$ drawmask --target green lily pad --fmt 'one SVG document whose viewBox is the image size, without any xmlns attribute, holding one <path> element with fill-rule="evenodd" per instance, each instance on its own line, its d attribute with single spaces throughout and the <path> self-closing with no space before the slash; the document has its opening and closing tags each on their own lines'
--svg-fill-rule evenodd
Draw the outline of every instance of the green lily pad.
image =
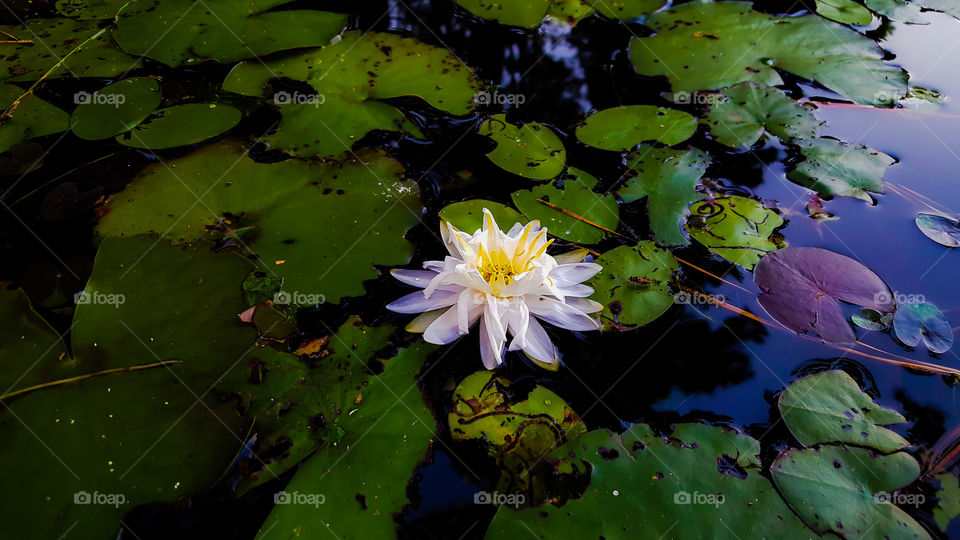
<svg viewBox="0 0 960 540">
<path fill-rule="evenodd" d="M 810 107 L 795 102 L 783 92 L 775 88 L 749 82 L 745 82 L 721 90 L 721 94 L 727 99 L 713 101 L 708 116 L 704 122 L 708 124 L 715 139 L 722 144 L 735 148 L 744 148 L 753 146 L 765 132 L 775 136 L 785 143 L 795 138 L 810 138 L 816 136 L 822 123 L 817 120 Z"/>
<path fill-rule="evenodd" d="M 942 12 L 950 15 L 954 17 L 960 19 L 960 6 L 954 0 L 916 0 L 915 3 L 924 9 Z"/>
<path fill-rule="evenodd" d="M 550 18 L 567 24 L 572 25 L 594 14 L 596 10 L 587 0 L 552 0 L 547 16 Z"/>
<path fill-rule="evenodd" d="M 372 130 L 403 131 L 407 124 L 403 111 L 380 100 L 408 96 L 418 97 L 437 109 L 456 115 L 464 115 L 474 110 L 474 97 L 481 87 L 471 70 L 447 50 L 430 46 L 413 39 L 386 33 L 363 33 L 354 31 L 343 33 L 342 38 L 329 46 L 264 62 L 244 62 L 232 69 L 223 84 L 224 90 L 250 96 L 270 97 L 280 110 L 282 117 L 276 133 L 263 138 L 266 143 L 296 155 L 332 157 L 346 151 Z M 308 95 L 267 90 L 273 78 L 285 78 L 309 83 L 317 93 Z"/>
<path fill-rule="evenodd" d="M 687 222 L 686 228 L 692 238 L 723 258 L 751 270 L 765 254 L 784 247 L 786 243 L 775 231 L 783 225 L 784 221 L 775 211 L 765 207 L 762 203 L 748 198 L 736 196 L 726 196 L 711 199 L 694 204 Z"/>
<path fill-rule="evenodd" d="M 882 180 L 887 168 L 896 161 L 893 158 L 881 152 L 865 146 L 853 146 L 835 139 L 818 138 L 798 141 L 803 160 L 795 164 L 787 174 L 787 178 L 796 183 L 818 192 L 821 196 L 849 196 L 872 203 L 872 198 L 868 193 L 883 193 Z"/>
<path fill-rule="evenodd" d="M 226 132 L 240 122 L 243 113 L 233 107 L 209 103 L 195 103 L 172 106 L 156 111 L 129 132 L 121 134 L 116 137 L 117 142 L 126 146 L 151 150 L 170 148 L 198 143 Z"/>
<path fill-rule="evenodd" d="M 141 123 L 159 106 L 162 96 L 157 81 L 149 77 L 131 77 L 111 84 L 89 95 L 84 96 L 85 100 L 72 112 L 71 123 L 73 133 L 82 139 L 93 140 L 105 139 L 129 130 Z M 185 122 L 185 118 L 178 118 L 177 122 Z M 207 116 L 199 115 L 204 119 L 209 120 Z"/>
<path fill-rule="evenodd" d="M 532 29 L 539 27 L 551 6 L 553 0 L 456 0 L 457 4 L 471 13 L 483 19 L 493 20 L 506 25 Z"/>
<path fill-rule="evenodd" d="M 258 539 L 289 539 L 291 534 L 307 538 L 320 538 L 333 532 L 338 538 L 386 538 L 396 536 L 394 519 L 409 502 L 407 487 L 414 477 L 414 470 L 426 457 L 437 425 L 417 385 L 417 377 L 426 357 L 436 347 L 420 342 L 384 362 L 367 355 L 340 354 L 334 362 L 321 369 L 328 375 L 317 380 L 327 382 L 321 405 L 326 430 L 338 434 L 306 461 L 283 490 L 273 495 L 277 504 L 261 528 Z M 343 352 L 370 338 L 363 328 L 349 332 L 345 325 L 334 339 Z M 383 368 L 379 375 L 369 369 L 368 364 Z M 357 325 L 358 321 L 354 319 L 347 324 Z"/>
<path fill-rule="evenodd" d="M 865 5 L 873 11 L 894 21 L 912 24 L 929 24 L 923 17 L 920 4 L 916 2 L 910 2 L 902 0 L 865 0 Z"/>
<path fill-rule="evenodd" d="M 5 152 L 16 144 L 32 138 L 61 132 L 70 128 L 70 117 L 68 113 L 32 94 L 28 94 L 20 103 L 9 118 L 0 122 L 0 152 Z M 0 86 L 0 109 L 5 112 L 26 91 L 14 85 L 4 84 Z"/>
<path fill-rule="evenodd" d="M 904 96 L 907 85 L 907 73 L 901 69 L 882 62 L 883 52 L 875 42 L 851 29 L 814 15 L 781 17 L 753 11 L 749 2 L 692 2 L 654 13 L 643 22 L 655 32 L 653 36 L 633 39 L 630 46 L 630 57 L 637 72 L 644 75 L 662 75 L 668 78 L 674 91 L 690 92 L 724 87 L 747 81 L 777 86 L 784 82 L 776 70 L 783 70 L 817 82 L 859 103 L 893 106 L 886 96 Z"/>
<path fill-rule="evenodd" d="M 647 324 L 666 312 L 674 303 L 674 296 L 669 287 L 673 275 L 678 269 L 678 263 L 669 252 L 658 247 L 653 242 L 645 241 L 635 246 L 620 246 L 603 254 L 595 262 L 604 268 L 587 283 L 596 290 L 590 298 L 604 305 L 601 315 L 606 328 L 627 329 Z"/>
<path fill-rule="evenodd" d="M 66 57 L 64 63 L 47 78 L 83 77 L 111 77 L 142 66 L 140 60 L 123 52 L 110 37 L 107 32 L 88 42 L 75 52 L 69 54 L 86 40 L 97 34 L 99 30 L 96 21 L 77 21 L 65 18 L 50 18 L 46 19 L 29 19 L 24 22 L 25 26 L 13 25 L 0 25 L 0 31 L 32 42 L 27 44 L 0 44 L 0 80 L 8 82 L 38 80 L 51 68 Z"/>
<path fill-rule="evenodd" d="M 911 347 L 917 346 L 922 340 L 925 346 L 933 353 L 942 354 L 951 348 L 953 343 L 953 333 L 949 323 L 937 307 L 928 303 L 906 303 L 899 306 L 893 317 L 893 329 L 898 340 Z"/>
<path fill-rule="evenodd" d="M 689 243 L 680 231 L 680 223 L 690 204 L 705 197 L 696 191 L 696 184 L 709 166 L 710 158 L 706 153 L 696 149 L 684 151 L 662 148 L 656 148 L 644 145 L 627 155 L 627 166 L 637 174 L 628 180 L 618 193 L 623 201 L 629 203 L 647 197 L 647 203 L 650 225 L 657 242 L 662 245 L 685 245 Z"/>
<path fill-rule="evenodd" d="M 619 209 L 613 195 L 604 195 L 594 191 L 598 179 L 583 171 L 570 167 L 567 172 L 551 183 L 535 187 L 530 190 L 520 190 L 513 193 L 512 198 L 517 208 L 528 218 L 539 220 L 542 226 L 547 227 L 549 234 L 575 243 L 592 244 L 597 243 L 605 237 L 606 233 L 601 229 L 570 216 L 537 201 L 541 199 L 575 214 L 609 230 L 616 230 L 619 223 Z"/>
<path fill-rule="evenodd" d="M 612 108 L 599 111 L 588 117 L 576 130 L 576 136 L 581 142 L 600 149 L 620 151 L 626 151 L 643 142 L 656 141 L 666 145 L 674 145 L 684 141 L 693 135 L 697 128 L 696 118 L 686 112 L 647 105 L 632 105 Z"/>
<path fill-rule="evenodd" d="M 580 498 L 567 501 L 561 506 L 548 505 L 517 511 L 508 506 L 500 506 L 486 533 L 486 539 L 547 538 L 772 538 L 810 538 L 813 534 L 788 508 L 769 481 L 761 473 L 758 441 L 731 429 L 700 424 L 680 424 L 669 437 L 656 436 L 647 425 L 637 424 L 620 436 L 605 430 L 592 431 L 553 453 L 560 474 L 590 468 L 590 484 Z M 736 474 L 724 473 L 725 468 L 736 469 Z"/>
<path fill-rule="evenodd" d="M 453 441 L 477 440 L 485 443 L 503 473 L 496 491 L 503 493 L 523 493 L 528 501 L 542 501 L 547 496 L 538 473 L 546 474 L 547 463 L 543 458 L 549 452 L 586 432 L 585 426 L 576 413 L 556 394 L 541 386 L 536 387 L 522 400 L 510 399 L 510 381 L 489 371 L 471 374 L 459 384 L 453 395 L 453 408 L 447 417 Z"/>
<path fill-rule="evenodd" d="M 345 15 L 313 10 L 277 10 L 290 0 L 265 0 L 254 3 L 216 0 L 200 3 L 189 0 L 134 0 L 119 13 L 113 36 L 123 50 L 133 55 L 150 57 L 172 67 L 213 59 L 226 63 L 285 50 L 326 44 L 345 27 L 347 19 Z"/>
<path fill-rule="evenodd" d="M 889 313 L 883 313 L 871 308 L 863 308 L 851 317 L 851 321 L 857 326 L 864 329 L 874 331 L 883 331 L 889 329 L 893 322 L 893 314 Z"/>
<path fill-rule="evenodd" d="M 561 140 L 551 129 L 536 122 L 517 125 L 507 122 L 504 114 L 497 114 L 486 120 L 480 127 L 479 133 L 493 139 L 498 146 L 486 155 L 494 164 L 507 171 L 528 178 L 542 180 L 552 179 L 562 172 L 566 161 L 566 151 Z"/>
<path fill-rule="evenodd" d="M 401 180 L 402 166 L 380 152 L 362 152 L 354 159 L 338 163 L 318 164 L 292 160 L 263 165 L 245 156 L 246 145 L 230 140 L 203 147 L 185 157 L 147 167 L 130 186 L 112 198 L 98 226 L 99 235 L 109 237 L 154 233 L 176 242 L 204 239 L 235 245 L 245 257 L 253 256 L 266 271 L 283 278 L 283 291 L 291 295 L 297 304 L 312 305 L 318 301 L 339 302 L 342 297 L 364 294 L 363 281 L 379 275 L 373 264 L 389 266 L 406 264 L 412 255 L 412 246 L 402 239 L 404 232 L 418 223 L 422 207 L 415 182 Z"/>
<path fill-rule="evenodd" d="M 939 488 L 936 492 L 936 496 L 938 500 L 936 507 L 932 511 L 933 517 L 941 531 L 946 532 L 951 521 L 960 515 L 960 482 L 954 474 L 948 472 L 937 475 L 934 479 L 939 481 Z"/>
<path fill-rule="evenodd" d="M 529 220 L 517 211 L 505 205 L 492 201 L 480 199 L 469 200 L 450 204 L 444 207 L 439 213 L 439 218 L 449 222 L 459 230 L 472 234 L 483 227 L 483 208 L 489 209 L 500 228 L 508 229 L 515 223 L 526 224 Z"/>
<path fill-rule="evenodd" d="M 797 440 L 806 447 L 819 443 L 838 442 L 869 447 L 887 454 L 905 448 L 909 443 L 898 434 L 881 426 L 905 422 L 905 418 L 895 411 L 876 405 L 870 396 L 861 391 L 857 383 L 846 372 L 835 370 L 820 373 L 799 379 L 784 390 L 779 399 L 779 408 L 784 421 Z"/>
<path fill-rule="evenodd" d="M 67 17 L 80 20 L 90 20 L 113 19 L 117 13 L 130 0 L 57 0 L 56 4 L 56 8 L 58 12 Z"/>
<path fill-rule="evenodd" d="M 602 14 L 607 17 L 616 19 L 627 20 L 644 17 L 664 6 L 665 2 L 662 0 L 587 0 Z"/>
<path fill-rule="evenodd" d="M 890 502 L 890 494 L 912 482 L 919 476 L 919 465 L 913 457 L 903 451 L 888 455 L 878 455 L 866 449 L 841 446 L 822 446 L 817 448 L 791 449 L 781 453 L 771 467 L 772 477 L 784 499 L 805 522 L 821 534 L 833 532 L 845 538 L 876 537 L 885 538 L 929 538 L 923 527 L 905 512 Z"/>
<path fill-rule="evenodd" d="M 915 219 L 916 225 L 925 236 L 946 247 L 960 247 L 960 221 L 949 217 L 936 214 L 924 213 L 919 213 Z"/>
<path fill-rule="evenodd" d="M 844 24 L 849 24 L 861 26 L 870 24 L 873 19 L 872 13 L 862 5 L 850 0 L 816 0 L 816 12 L 826 18 Z"/>
</svg>

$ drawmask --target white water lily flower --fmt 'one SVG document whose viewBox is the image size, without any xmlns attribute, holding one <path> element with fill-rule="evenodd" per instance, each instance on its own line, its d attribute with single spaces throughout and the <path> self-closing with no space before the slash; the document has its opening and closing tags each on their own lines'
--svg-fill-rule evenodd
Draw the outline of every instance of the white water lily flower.
<svg viewBox="0 0 960 540">
<path fill-rule="evenodd" d="M 405 296 L 385 307 L 398 313 L 423 313 L 406 327 L 410 332 L 423 332 L 425 341 L 436 344 L 447 344 L 468 333 L 472 325 L 479 319 L 481 357 L 486 368 L 492 369 L 501 364 L 508 331 L 512 338 L 508 350 L 521 350 L 542 367 L 556 370 L 558 361 L 556 349 L 538 319 L 562 328 L 579 331 L 597 330 L 599 322 L 588 314 L 602 310 L 602 305 L 587 298 L 594 289 L 581 283 L 602 270 L 599 264 L 581 262 L 587 251 L 581 250 L 554 257 L 545 252 L 552 241 L 547 239 L 547 230 L 534 221 L 522 226 L 518 222 L 506 234 L 499 228 L 490 212 L 484 208 L 483 227 L 471 235 L 458 230 L 448 222 L 441 222 L 441 236 L 450 254 L 442 261 L 428 261 L 423 264 L 424 270 L 393 270 L 391 274 L 401 282 L 425 289 Z"/>
</svg>

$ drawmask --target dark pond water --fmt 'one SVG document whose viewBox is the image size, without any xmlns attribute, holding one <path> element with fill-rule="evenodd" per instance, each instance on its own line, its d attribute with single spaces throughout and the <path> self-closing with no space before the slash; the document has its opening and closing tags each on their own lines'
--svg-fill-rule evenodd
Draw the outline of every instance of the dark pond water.
<svg viewBox="0 0 960 540">
<path fill-rule="evenodd" d="M 910 422 L 898 428 L 913 442 L 928 447 L 960 423 L 957 389 L 943 378 L 857 357 L 714 307 L 676 306 L 655 322 L 628 335 L 578 337 L 562 332 L 552 333 L 567 367 L 549 375 L 514 356 L 501 370 L 522 388 L 542 384 L 563 396 L 591 427 L 619 428 L 642 420 L 664 430 L 679 419 L 724 422 L 746 430 L 771 448 L 789 436 L 782 424 L 771 425 L 773 396 L 801 374 L 833 364 L 854 373 L 879 403 L 905 412 Z M 953 215 L 960 211 L 960 102 L 950 101 L 938 109 L 882 109 L 837 105 L 820 107 L 817 116 L 828 123 L 825 134 L 878 149 L 900 160 L 885 175 L 889 187 L 874 206 L 841 197 L 824 203 L 839 220 L 817 221 L 806 216 L 810 191 L 784 179 L 785 150 L 776 143 L 739 155 L 697 138 L 717 159 L 706 175 L 731 193 L 754 195 L 777 202 L 790 222 L 783 232 L 790 245 L 822 247 L 852 257 L 878 273 L 900 295 L 919 295 L 940 307 L 953 327 L 960 326 L 960 254 L 927 240 L 913 224 L 915 213 L 929 209 L 915 193 L 930 199 L 928 203 Z M 554 127 L 568 144 L 571 163 L 587 166 L 606 185 L 614 184 L 621 171 L 620 157 L 575 144 L 571 128 L 589 111 L 628 103 L 655 102 L 666 82 L 637 76 L 625 57 L 624 44 L 643 27 L 592 18 L 571 29 L 546 25 L 537 35 L 463 17 L 446 2 L 412 1 L 388 10 L 387 2 L 325 2 L 324 8 L 357 14 L 356 27 L 402 32 L 451 49 L 504 92 L 524 95 L 527 103 L 511 112 L 517 120 L 535 120 Z M 70 313 L 55 298 L 55 291 L 81 290 L 94 254 L 91 220 L 97 194 L 117 192 L 153 156 L 71 140 L 47 157 L 45 169 L 14 186 L 15 176 L 5 181 L 13 211 L 0 216 L 0 278 L 24 287 L 45 316 L 65 327 Z M 474 119 L 425 118 L 432 144 L 377 137 L 404 158 L 413 178 L 419 177 L 427 209 L 424 223 L 435 224 L 437 211 L 450 202 L 474 197 L 507 201 L 520 184 L 483 157 L 490 142 L 475 134 Z M 480 538 L 495 508 L 471 504 L 478 487 L 491 488 L 497 473 L 478 447 L 451 442 L 443 431 L 429 463 L 421 469 L 399 531 L 406 538 Z M 290 475 L 236 502 L 222 486 L 196 497 L 189 509 L 155 505 L 135 510 L 126 521 L 142 539 L 178 536 L 251 538 L 273 504 L 268 496 Z M 894 24 L 877 31 L 886 33 L 882 43 L 911 74 L 911 81 L 960 98 L 960 20 L 929 12 L 930 26 Z M 318 334 L 356 313 L 369 322 L 405 323 L 407 318 L 388 313 L 382 306 L 406 291 L 386 279 L 368 284 L 369 296 L 300 314 L 301 329 Z M 480 366 L 476 336 L 468 336 L 428 365 L 421 385 L 440 419 L 448 412 L 451 385 Z M 761 314 L 752 275 L 692 247 L 679 254 L 743 286 L 747 292 L 687 270 L 685 278 L 734 305 Z M 184 93 L 199 95 L 216 88 L 226 73 L 217 67 L 204 66 L 168 72 Z M 960 367 L 960 358 L 952 351 L 933 359 L 924 351 L 905 351 L 883 333 L 862 335 L 863 342 L 906 357 Z M 94 196 L 51 214 L 49 193 L 66 181 Z M 415 262 L 436 257 L 443 249 L 424 225 L 408 235 L 418 244 Z M 625 207 L 624 222 L 638 238 L 647 236 L 642 204 Z M 265 110 L 245 121 L 232 135 L 260 133 L 275 120 Z M 49 84 L 41 94 L 54 102 L 65 103 L 77 84 Z M 454 187 L 446 179 L 465 169 L 481 181 L 466 187 Z M 791 83 L 795 95 L 833 97 L 823 90 Z M 43 4 L 12 10 L 10 14 L 47 13 Z M 70 173 L 76 167 L 100 157 L 104 160 Z"/>
</svg>

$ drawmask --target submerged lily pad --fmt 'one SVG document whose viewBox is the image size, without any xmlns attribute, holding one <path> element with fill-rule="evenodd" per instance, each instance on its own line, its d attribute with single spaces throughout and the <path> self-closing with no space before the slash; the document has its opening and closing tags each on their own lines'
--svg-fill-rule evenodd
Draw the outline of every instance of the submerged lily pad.
<svg viewBox="0 0 960 540">
<path fill-rule="evenodd" d="M 604 305 L 601 315 L 606 328 L 627 329 L 647 324 L 666 312 L 674 303 L 674 296 L 669 287 L 673 275 L 679 268 L 677 262 L 669 252 L 656 246 L 653 242 L 646 241 L 634 246 L 620 246 L 605 253 L 594 262 L 602 266 L 602 270 L 587 283 L 596 290 L 591 298 Z"/>
<path fill-rule="evenodd" d="M 0 121 L 0 152 L 5 152 L 16 144 L 32 138 L 61 132 L 67 130 L 70 125 L 70 117 L 68 113 L 32 94 L 28 94 L 20 103 L 9 118 Z M 10 107 L 25 91 L 17 86 L 3 83 L 0 87 L 0 112 L 7 111 Z"/>
<path fill-rule="evenodd" d="M 832 532 L 846 538 L 875 537 L 888 538 L 929 538 L 923 527 L 905 512 L 890 502 L 890 494 L 914 481 L 920 473 L 919 465 L 913 457 L 903 451 L 888 455 L 878 455 L 866 449 L 841 446 L 821 446 L 817 448 L 793 449 L 782 452 L 773 463 L 771 471 L 774 482 L 786 501 L 808 525 L 821 534 Z"/>
<path fill-rule="evenodd" d="M 787 178 L 796 183 L 818 192 L 821 196 L 849 196 L 872 203 L 872 198 L 868 193 L 883 193 L 882 182 L 886 169 L 897 160 L 881 152 L 865 146 L 853 146 L 835 139 L 819 138 L 805 140 L 798 142 L 803 160 L 795 164 L 787 174 Z"/>
<path fill-rule="evenodd" d="M 925 236 L 946 247 L 960 247 L 960 221 L 952 218 L 940 215 L 927 213 L 919 213 L 915 219 L 916 225 Z"/>
<path fill-rule="evenodd" d="M 496 143 L 496 147 L 486 156 L 497 166 L 507 171 L 527 178 L 543 180 L 554 178 L 562 171 L 566 161 L 566 151 L 560 139 L 551 129 L 536 122 L 517 125 L 507 122 L 504 114 L 497 114 L 486 120 L 480 127 L 479 133 L 489 137 Z"/>
<path fill-rule="evenodd" d="M 510 380 L 494 376 L 493 372 L 486 371 L 470 375 L 459 384 L 453 394 L 453 408 L 447 418 L 453 441 L 475 440 L 485 443 L 503 474 L 496 490 L 505 493 L 523 492 L 530 501 L 542 500 L 547 496 L 536 472 L 545 469 L 547 464 L 543 459 L 547 453 L 586 432 L 585 426 L 576 413 L 556 394 L 541 386 L 537 386 L 522 400 L 510 399 Z"/>
<path fill-rule="evenodd" d="M 811 446 L 820 443 L 839 442 L 873 448 L 883 453 L 890 453 L 904 448 L 910 444 L 898 434 L 882 426 L 906 422 L 905 418 L 897 412 L 875 404 L 870 396 L 862 392 L 858 384 L 845 371 L 833 370 L 801 378 L 786 388 L 780 396 L 778 403 L 783 420 L 796 439 L 804 446 Z"/>
<path fill-rule="evenodd" d="M 929 303 L 906 303 L 899 306 L 894 316 L 893 327 L 897 339 L 911 347 L 917 346 L 922 340 L 927 349 L 936 354 L 942 354 L 951 348 L 953 343 L 953 333 L 949 323 L 937 307 Z"/>
<path fill-rule="evenodd" d="M 542 226 L 547 227 L 549 234 L 572 242 L 588 244 L 598 243 L 606 234 L 602 229 L 570 216 L 537 200 L 543 200 L 610 230 L 616 230 L 619 223 L 619 208 L 613 196 L 600 194 L 594 191 L 598 179 L 583 171 L 570 166 L 565 174 L 548 184 L 537 186 L 529 190 L 520 190 L 513 193 L 512 198 L 516 206 L 527 218 L 539 220 Z"/>
<path fill-rule="evenodd" d="M 500 227 L 508 230 L 515 223 L 526 224 L 528 220 L 516 210 L 500 203 L 481 199 L 473 199 L 465 201 L 453 203 L 444 207 L 438 214 L 441 219 L 449 222 L 458 229 L 471 234 L 483 227 L 483 209 L 485 208 L 489 210 Z"/>
<path fill-rule="evenodd" d="M 199 3 L 192 0 L 133 0 L 119 14 L 113 36 L 124 51 L 139 56 L 146 56 L 173 67 L 212 59 L 226 63 L 289 49 L 323 45 L 343 29 L 348 19 L 345 15 L 314 10 L 277 10 L 290 0 L 260 0 L 255 3 L 215 0 Z"/>
<path fill-rule="evenodd" d="M 662 75 L 668 78 L 674 91 L 692 92 L 698 90 L 716 89 L 747 81 L 776 86 L 784 82 L 776 70 L 782 70 L 819 82 L 859 103 L 893 106 L 888 96 L 901 97 L 907 92 L 907 74 L 903 69 L 883 63 L 883 52 L 874 41 L 849 28 L 813 15 L 782 17 L 754 11 L 749 2 L 698 2 L 694 1 L 654 13 L 643 22 L 654 31 L 654 36 L 634 38 L 630 45 L 630 57 L 638 73 L 645 75 Z"/>
<path fill-rule="evenodd" d="M 549 505 L 518 511 L 508 506 L 500 506 L 486 533 L 486 539 L 557 538 L 809 538 L 813 533 L 794 515 L 761 472 L 759 443 L 754 439 L 728 428 L 698 424 L 680 424 L 669 437 L 656 436 L 647 425 L 636 424 L 620 436 L 605 430 L 592 431 L 552 453 L 559 474 L 590 471 L 590 484 L 580 498 L 569 500 L 561 506 Z"/>
<path fill-rule="evenodd" d="M 811 107 L 797 103 L 778 89 L 751 82 L 746 82 L 720 90 L 725 99 L 713 101 L 706 121 L 715 139 L 722 144 L 735 148 L 749 147 L 755 144 L 765 132 L 775 136 L 785 143 L 795 138 L 808 138 L 816 136 L 821 124 L 812 113 Z"/>
<path fill-rule="evenodd" d="M 658 244 L 668 246 L 689 244 L 680 229 L 680 223 L 690 204 L 705 197 L 696 191 L 696 184 L 709 166 L 710 158 L 705 152 L 695 149 L 685 151 L 652 147 L 644 145 L 627 155 L 627 166 L 637 174 L 628 180 L 618 192 L 623 201 L 629 203 L 646 197 L 650 224 Z"/>
<path fill-rule="evenodd" d="M 158 110 L 129 132 L 121 134 L 116 137 L 117 142 L 126 146 L 151 150 L 170 148 L 198 143 L 226 132 L 240 122 L 243 113 L 233 107 L 209 103 L 195 103 L 174 106 Z"/>
<path fill-rule="evenodd" d="M 844 24 L 849 24 L 861 26 L 869 24 L 873 19 L 872 13 L 862 5 L 857 3 L 852 0 L 816 0 L 816 12 L 822 16 L 831 20 Z"/>
<path fill-rule="evenodd" d="M 403 350 L 394 358 L 382 362 L 375 355 L 351 353 L 350 349 L 370 338 L 357 319 L 352 317 L 333 339 L 340 353 L 334 360 L 323 358 L 318 383 L 326 387 L 319 400 L 318 427 L 328 432 L 328 442 L 307 459 L 284 489 L 274 495 L 277 504 L 261 527 L 259 539 L 289 539 L 292 531 L 303 538 L 320 538 L 332 532 L 341 538 L 386 538 L 395 536 L 395 518 L 410 501 L 407 489 L 414 476 L 414 470 L 427 456 L 437 425 L 417 385 L 417 377 L 426 357 L 436 347 L 420 342 Z M 373 329 L 377 334 L 365 350 L 388 344 L 379 329 Z M 282 408 L 274 406 L 275 414 L 283 415 Z"/>
<path fill-rule="evenodd" d="M 149 77 L 131 77 L 111 84 L 89 95 L 74 111 L 71 118 L 72 132 L 82 139 L 97 140 L 108 138 L 133 128 L 142 122 L 159 106 L 162 97 L 157 81 Z M 185 122 L 185 118 L 179 118 L 176 122 Z M 200 115 L 204 121 L 209 120 L 206 116 Z M 181 128 L 183 124 L 178 124 L 177 129 Z"/>
<path fill-rule="evenodd" d="M 601 110 L 588 117 L 576 130 L 576 136 L 581 142 L 600 149 L 620 151 L 630 150 L 639 143 L 652 141 L 656 141 L 666 145 L 675 145 L 691 137 L 697 129 L 697 120 L 691 115 L 682 111 L 647 105 L 630 105 Z"/>
<path fill-rule="evenodd" d="M 737 196 L 724 196 L 697 203 L 691 208 L 691 216 L 688 218 L 686 228 L 692 238 L 723 258 L 752 270 L 762 256 L 785 246 L 785 242 L 775 231 L 785 223 L 779 214 L 755 200 Z"/>
<path fill-rule="evenodd" d="M 0 81 L 36 81 L 62 59 L 66 57 L 62 65 L 51 73 L 47 78 L 88 77 L 111 77 L 142 66 L 140 60 L 121 51 L 107 32 L 83 45 L 78 51 L 69 54 L 99 31 L 97 21 L 79 21 L 65 18 L 27 19 L 23 25 L 0 25 L 0 32 L 32 43 L 25 44 L 0 44 Z"/>
<path fill-rule="evenodd" d="M 403 239 L 404 232 L 419 222 L 421 208 L 416 183 L 401 180 L 402 166 L 380 152 L 362 152 L 356 159 L 322 165 L 295 160 L 265 164 L 257 163 L 245 155 L 247 145 L 228 140 L 203 147 L 185 157 L 145 168 L 134 182 L 110 201 L 97 229 L 100 235 L 108 237 L 156 233 L 178 242 L 207 238 L 225 247 L 232 245 L 273 274 L 283 277 L 283 291 L 300 300 L 294 304 L 314 305 L 317 301 L 339 302 L 342 297 L 364 294 L 363 281 L 379 275 L 373 264 L 392 266 L 408 263 L 413 247 Z"/>
<path fill-rule="evenodd" d="M 803 247 L 789 247 L 764 256 L 754 270 L 754 280 L 761 292 L 757 299 L 767 313 L 781 324 L 799 334 L 809 334 L 831 343 L 849 344 L 855 341 L 854 333 L 842 313 L 838 302 L 843 301 L 884 312 L 893 311 L 895 306 L 892 293 L 882 279 L 869 269 L 853 259 L 821 248 Z"/>
<path fill-rule="evenodd" d="M 341 39 L 325 47 L 264 61 L 243 62 L 230 71 L 223 85 L 224 90 L 250 96 L 270 97 L 283 114 L 276 133 L 263 138 L 266 143 L 296 155 L 332 157 L 346 151 L 372 130 L 403 131 L 407 123 L 401 110 L 380 100 L 408 96 L 418 97 L 437 109 L 456 115 L 465 115 L 474 109 L 474 99 L 481 86 L 472 71 L 449 51 L 394 34 L 351 32 L 343 33 Z M 271 91 L 268 83 L 275 78 L 307 82 L 316 93 L 309 94 Z"/>
</svg>

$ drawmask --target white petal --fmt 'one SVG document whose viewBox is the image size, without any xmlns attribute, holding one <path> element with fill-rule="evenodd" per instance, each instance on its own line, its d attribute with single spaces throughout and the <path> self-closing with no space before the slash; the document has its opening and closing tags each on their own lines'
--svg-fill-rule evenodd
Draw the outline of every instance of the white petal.
<svg viewBox="0 0 960 540">
<path fill-rule="evenodd" d="M 507 315 L 508 328 L 513 338 L 510 345 L 509 350 L 513 351 L 522 348 L 525 344 L 530 318 L 529 310 L 524 301 L 515 301 Z"/>
<path fill-rule="evenodd" d="M 449 344 L 459 338 L 460 334 L 458 326 L 458 311 L 457 307 L 452 307 L 447 310 L 425 329 L 423 336 L 424 340 L 430 343 L 441 345 Z"/>
<path fill-rule="evenodd" d="M 476 292 L 470 289 L 464 289 L 458 297 L 458 327 L 461 333 L 465 334 L 469 332 L 469 327 L 475 322 L 478 315 L 482 309 L 482 302 L 474 299 Z"/>
<path fill-rule="evenodd" d="M 519 236 L 523 229 L 524 229 L 524 225 L 518 222 L 513 225 L 506 234 L 511 237 Z"/>
<path fill-rule="evenodd" d="M 600 265 L 593 263 L 577 263 L 573 264 L 562 264 L 558 266 L 550 272 L 550 277 L 559 280 L 570 283 L 580 283 L 592 277 L 602 269 Z"/>
<path fill-rule="evenodd" d="M 530 317 L 525 343 L 523 350 L 530 358 L 536 362 L 548 365 L 556 365 L 558 362 L 558 357 L 556 349 L 546 332 L 540 324 L 534 317 Z"/>
<path fill-rule="evenodd" d="M 524 297 L 531 313 L 540 319 L 558 327 L 578 331 L 584 331 L 595 330 L 599 328 L 599 322 L 575 307 L 548 297 L 528 295 Z"/>
<path fill-rule="evenodd" d="M 441 309 L 427 312 L 421 314 L 411 321 L 405 328 L 406 331 L 412 333 L 422 333 L 438 318 L 447 310 Z"/>
<path fill-rule="evenodd" d="M 432 271 L 433 272 L 438 273 L 444 270 L 444 261 L 425 261 L 423 264 L 423 268 L 428 271 Z"/>
<path fill-rule="evenodd" d="M 443 289 L 439 289 L 432 294 L 429 299 L 425 296 L 424 291 L 417 291 L 402 297 L 386 306 L 387 309 L 399 313 L 419 313 L 450 306 L 456 303 L 461 291 Z"/>
<path fill-rule="evenodd" d="M 436 272 L 425 270 L 416 270 L 394 269 L 391 271 L 391 275 L 399 281 L 406 284 L 421 288 L 425 288 L 430 282 L 434 278 L 439 274 Z"/>
<path fill-rule="evenodd" d="M 594 293 L 594 288 L 581 284 L 575 284 L 566 286 L 558 287 L 558 289 L 564 297 L 586 297 Z"/>
<path fill-rule="evenodd" d="M 561 265 L 567 264 L 578 263 L 582 262 L 586 256 L 591 252 L 585 248 L 579 248 L 571 251 L 555 255 L 553 255 L 554 259 Z"/>
<path fill-rule="evenodd" d="M 586 313 L 594 313 L 602 310 L 604 306 L 600 303 L 587 298 L 568 297 L 564 300 L 567 304 L 572 306 L 577 309 Z"/>
<path fill-rule="evenodd" d="M 480 337 L 479 335 L 482 362 L 487 369 L 495 369 L 502 361 L 503 348 L 506 338 L 504 334 L 497 332 L 496 328 L 492 328 L 492 326 L 499 326 L 499 322 L 494 320 L 489 321 L 495 324 L 488 324 L 489 317 L 485 313 L 480 322 Z"/>
</svg>

